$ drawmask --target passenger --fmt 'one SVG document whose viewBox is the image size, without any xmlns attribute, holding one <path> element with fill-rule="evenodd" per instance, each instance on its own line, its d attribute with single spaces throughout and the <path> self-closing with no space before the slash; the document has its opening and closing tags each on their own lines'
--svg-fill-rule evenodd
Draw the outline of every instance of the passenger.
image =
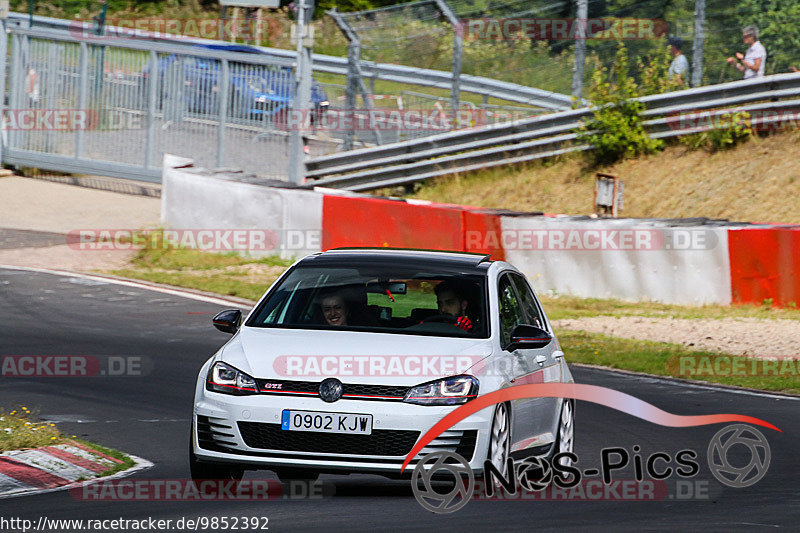
<svg viewBox="0 0 800 533">
<path fill-rule="evenodd" d="M 349 309 L 343 297 L 337 293 L 330 293 L 322 297 L 321 304 L 321 308 L 323 316 L 327 325 L 338 326 L 344 326 L 348 325 Z"/>
<path fill-rule="evenodd" d="M 463 330 L 470 333 L 474 327 L 468 315 L 469 302 L 466 289 L 449 280 L 444 280 L 435 287 L 434 291 L 437 297 L 437 304 L 439 313 L 443 315 L 449 315 L 455 318 L 455 325 Z"/>
</svg>

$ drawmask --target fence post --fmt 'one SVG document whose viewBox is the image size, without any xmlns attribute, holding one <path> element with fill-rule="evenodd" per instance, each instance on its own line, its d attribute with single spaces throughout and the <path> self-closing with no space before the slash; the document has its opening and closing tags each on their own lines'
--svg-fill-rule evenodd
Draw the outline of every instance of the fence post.
<svg viewBox="0 0 800 533">
<path fill-rule="evenodd" d="M 22 69 L 22 57 L 20 48 L 22 39 L 20 36 L 12 31 L 12 47 L 10 77 L 10 83 L 9 110 L 20 109 L 19 103 L 21 98 L 20 94 L 22 91 L 22 85 L 24 77 L 21 75 Z M 18 141 L 17 132 L 6 130 L 6 148 L 15 146 Z"/>
<path fill-rule="evenodd" d="M 370 124 L 372 127 L 372 100 L 363 79 L 360 64 L 360 39 L 357 34 L 338 12 L 335 8 L 326 12 L 333 19 L 348 41 L 348 68 L 346 92 L 346 112 L 353 113 L 356 105 L 356 91 L 361 92 L 365 108 L 370 112 Z M 383 144 L 379 129 L 375 128 L 374 132 L 377 144 Z M 354 130 L 350 130 L 346 133 L 345 142 L 354 135 Z M 352 149 L 352 141 L 349 147 L 345 143 L 344 150 Z M 353 128 L 355 128 L 355 120 L 352 120 Z"/>
<path fill-rule="evenodd" d="M 586 43 L 587 33 L 586 35 L 588 12 L 588 4 L 587 0 L 577 0 L 577 30 L 575 40 L 575 45 L 572 86 L 572 96 L 579 101 L 582 99 L 583 82 L 583 78 L 585 63 Z"/>
<path fill-rule="evenodd" d="M 230 74 L 230 68 L 228 59 L 223 59 L 221 62 L 221 82 L 219 86 L 219 117 L 217 147 L 217 167 L 223 168 L 225 163 L 224 153 L 225 149 L 225 143 L 226 127 L 229 96 Z"/>
<path fill-rule="evenodd" d="M 88 70 L 88 46 L 85 41 L 80 43 L 79 73 L 78 102 L 78 107 L 81 112 L 86 112 L 88 103 L 88 81 L 89 77 Z M 75 159 L 79 158 L 83 155 L 84 141 L 84 128 L 77 128 L 75 140 Z M 93 120 L 97 120 L 97 117 L 89 117 Z"/>
<path fill-rule="evenodd" d="M 691 83 L 692 87 L 697 87 L 702 84 L 703 66 L 704 33 L 705 29 L 705 0 L 695 0 L 694 36 L 693 43 L 693 54 L 692 77 Z"/>
<path fill-rule="evenodd" d="M 458 19 L 456 15 L 445 0 L 436 0 L 437 5 L 453 27 L 454 34 L 454 38 L 452 62 L 452 82 L 450 102 L 451 110 L 454 120 L 458 116 L 457 114 L 460 107 L 460 78 L 462 66 L 463 44 L 463 26 Z"/>
<path fill-rule="evenodd" d="M 158 55 L 154 50 L 150 50 L 150 67 L 148 79 L 146 100 L 147 110 L 147 125 L 145 145 L 145 159 L 144 168 L 148 168 L 152 165 L 155 140 L 155 116 L 157 104 L 158 84 L 163 82 L 160 79 L 160 70 L 158 67 Z M 164 103 L 162 98 L 162 111 Z"/>
<path fill-rule="evenodd" d="M 299 117 L 288 117 L 287 123 L 291 129 L 293 124 L 297 124 L 290 133 L 289 144 L 289 164 L 288 173 L 290 183 L 301 184 L 305 177 L 305 153 L 301 135 L 303 130 L 310 119 L 309 115 L 312 111 L 311 100 L 311 78 L 312 74 L 311 61 L 311 43 L 306 40 L 314 4 L 313 0 L 299 0 L 299 5 L 297 19 L 297 63 L 295 75 L 295 92 L 292 100 L 291 111 L 298 111 Z"/>
<path fill-rule="evenodd" d="M 8 60 L 7 55 L 8 35 L 6 29 L 6 17 L 0 17 L 0 92 L 0 117 L 4 117 L 5 109 L 6 81 L 6 65 Z M 0 138 L 0 164 L 1 166 L 5 150 L 5 129 Z"/>
</svg>

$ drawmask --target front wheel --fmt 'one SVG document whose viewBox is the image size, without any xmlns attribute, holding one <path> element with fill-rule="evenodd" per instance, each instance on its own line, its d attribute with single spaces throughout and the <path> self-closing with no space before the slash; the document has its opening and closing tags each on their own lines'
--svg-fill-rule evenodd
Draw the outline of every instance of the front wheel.
<svg viewBox="0 0 800 533">
<path fill-rule="evenodd" d="M 557 433 L 556 440 L 550 454 L 551 460 L 556 454 L 573 452 L 574 444 L 574 406 L 572 402 L 568 400 L 564 400 L 562 406 Z M 565 466 L 570 466 L 572 462 L 568 457 L 563 457 L 559 459 L 559 463 Z"/>
<path fill-rule="evenodd" d="M 510 411 L 507 403 L 501 403 L 497 405 L 493 419 L 488 452 L 488 459 L 501 474 L 504 478 L 508 478 L 507 465 L 507 460 L 510 455 L 510 445 L 511 441 L 510 434 Z"/>
</svg>

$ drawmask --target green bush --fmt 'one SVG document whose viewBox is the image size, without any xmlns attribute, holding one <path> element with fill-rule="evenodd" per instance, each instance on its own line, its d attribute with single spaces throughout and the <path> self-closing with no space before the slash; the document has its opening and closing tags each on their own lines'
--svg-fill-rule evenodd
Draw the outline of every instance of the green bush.
<svg viewBox="0 0 800 533">
<path fill-rule="evenodd" d="M 649 137 L 645 130 L 641 115 L 644 105 L 634 99 L 639 96 L 639 90 L 635 81 L 628 73 L 628 59 L 626 47 L 620 42 L 612 70 L 598 65 L 593 74 L 590 92 L 590 98 L 594 105 L 593 114 L 594 118 L 590 122 L 582 124 L 578 132 L 578 140 L 592 145 L 596 148 L 586 153 L 594 165 L 609 164 L 624 158 L 653 153 L 663 148 L 663 141 Z"/>
<path fill-rule="evenodd" d="M 683 136 L 679 139 L 681 143 L 693 149 L 705 148 L 711 151 L 716 151 L 731 148 L 739 144 L 747 141 L 752 136 L 753 132 L 750 121 L 750 114 L 744 111 L 723 113 L 720 117 L 720 124 L 724 127 L 716 128 L 711 128 L 704 132 Z"/>
</svg>

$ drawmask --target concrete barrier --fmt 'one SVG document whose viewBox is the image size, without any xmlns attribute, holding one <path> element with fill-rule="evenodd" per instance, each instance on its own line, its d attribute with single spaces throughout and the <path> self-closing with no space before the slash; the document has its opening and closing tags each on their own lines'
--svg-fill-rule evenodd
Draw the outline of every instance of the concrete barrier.
<svg viewBox="0 0 800 533">
<path fill-rule="evenodd" d="M 294 189 L 251 182 L 240 173 L 214 172 L 192 167 L 189 160 L 165 155 L 162 197 L 162 222 L 166 228 L 180 230 L 245 230 L 271 232 L 275 237 L 265 249 L 245 251 L 255 256 L 277 254 L 289 258 L 338 247 L 385 247 L 446 250 L 488 253 L 496 260 L 508 260 L 526 274 L 538 292 L 637 301 L 654 301 L 687 305 L 773 302 L 780 305 L 800 304 L 800 226 L 757 226 L 703 220 L 689 221 L 630 219 L 591 219 L 587 217 L 537 216 L 426 202 L 385 199 L 338 191 Z"/>
<path fill-rule="evenodd" d="M 232 245 L 232 251 L 248 253 L 256 257 L 278 254 L 283 258 L 301 257 L 321 250 L 322 238 L 322 207 L 323 195 L 314 191 L 273 187 L 242 181 L 242 174 L 217 172 L 186 166 L 186 160 L 165 156 L 162 186 L 162 223 L 166 229 L 187 231 L 208 230 L 219 232 L 231 230 L 244 230 L 266 235 L 266 245 L 242 249 L 236 245 Z"/>
<path fill-rule="evenodd" d="M 583 297 L 612 298 L 636 301 L 645 300 L 682 304 L 731 303 L 731 284 L 726 229 L 703 226 L 672 227 L 643 220 L 571 220 L 567 218 L 535 217 L 502 217 L 503 245 L 507 259 L 525 273 L 539 292 L 565 294 Z"/>
</svg>

